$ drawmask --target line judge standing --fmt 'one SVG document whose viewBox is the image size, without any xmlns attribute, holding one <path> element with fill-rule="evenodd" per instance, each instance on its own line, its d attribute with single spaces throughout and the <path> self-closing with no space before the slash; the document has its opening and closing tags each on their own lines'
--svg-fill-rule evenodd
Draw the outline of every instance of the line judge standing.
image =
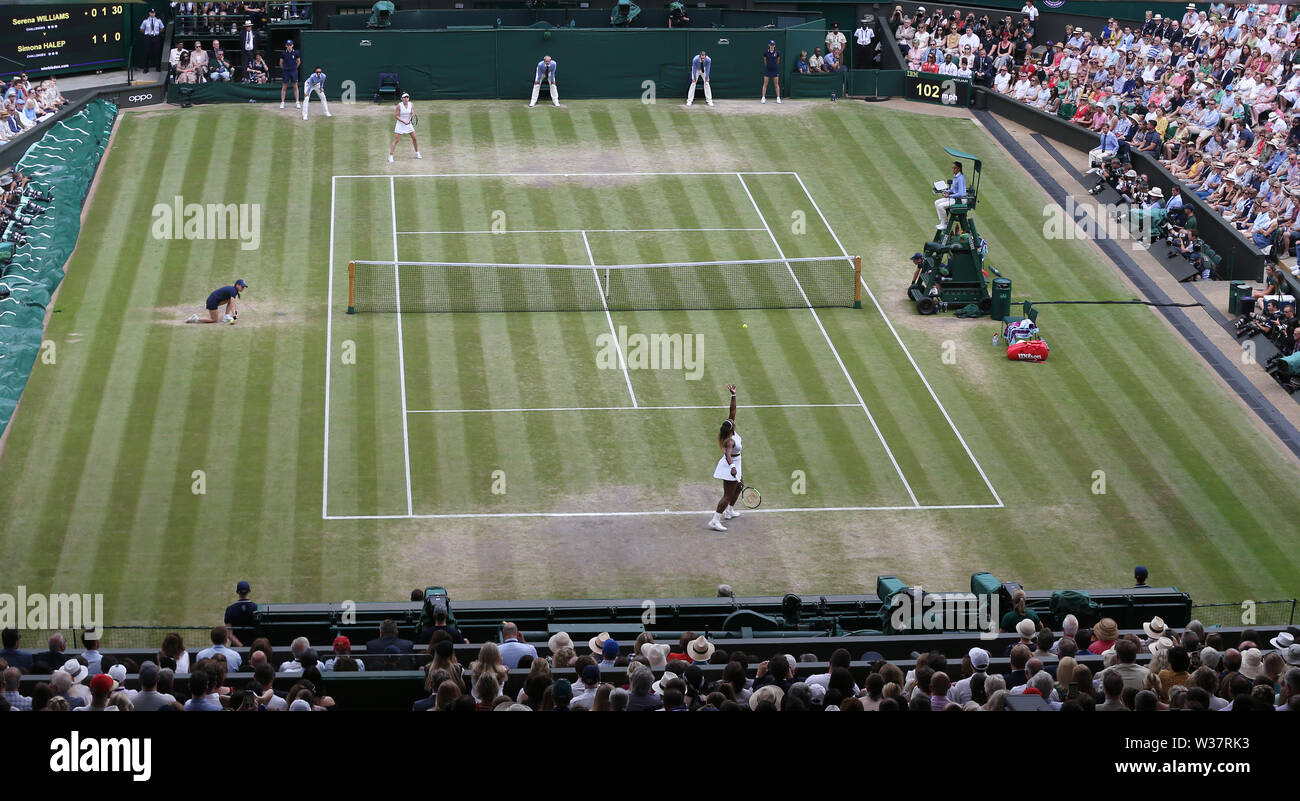
<svg viewBox="0 0 1300 801">
<path fill-rule="evenodd" d="M 711 107 L 714 105 L 710 83 L 711 59 L 704 50 L 693 58 L 691 65 L 691 78 L 686 103 L 688 107 L 692 105 L 695 97 L 697 85 L 702 82 L 704 87 L 704 92 L 707 105 Z"/>
<path fill-rule="evenodd" d="M 538 98 L 542 81 L 547 80 L 549 87 L 549 94 L 555 107 L 559 107 L 558 92 L 556 80 L 556 63 L 549 54 L 544 56 L 542 60 L 538 62 L 535 73 L 535 77 L 529 107 L 535 107 Z"/>
<path fill-rule="evenodd" d="M 144 37 L 145 46 L 143 59 L 144 63 L 142 72 L 147 74 L 151 68 L 161 70 L 160 65 L 162 50 L 162 36 L 165 25 L 156 15 L 156 10 L 151 8 L 148 12 L 148 16 L 143 20 L 140 29 Z"/>
</svg>

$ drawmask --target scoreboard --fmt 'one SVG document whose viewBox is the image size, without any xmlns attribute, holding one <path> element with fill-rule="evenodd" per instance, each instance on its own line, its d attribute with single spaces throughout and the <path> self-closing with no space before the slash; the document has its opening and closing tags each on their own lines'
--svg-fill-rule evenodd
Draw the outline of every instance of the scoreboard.
<svg viewBox="0 0 1300 801">
<path fill-rule="evenodd" d="M 927 73 L 908 69 L 905 76 L 905 91 L 907 99 L 948 105 L 969 106 L 972 98 L 971 83 L 968 79 L 954 78 L 936 73 Z"/>
<path fill-rule="evenodd" d="M 0 8 L 0 74 L 27 73 L 31 76 L 58 72 L 89 71 L 125 67 L 129 36 L 125 32 L 126 11 L 124 5 L 7 5 Z"/>
</svg>

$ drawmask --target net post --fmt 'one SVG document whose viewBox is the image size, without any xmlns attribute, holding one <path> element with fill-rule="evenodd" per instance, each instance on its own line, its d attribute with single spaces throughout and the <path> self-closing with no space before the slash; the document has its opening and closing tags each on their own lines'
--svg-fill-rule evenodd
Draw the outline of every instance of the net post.
<svg viewBox="0 0 1300 801">
<path fill-rule="evenodd" d="M 356 314 L 355 301 L 355 290 L 356 286 L 355 267 L 355 261 L 349 261 L 349 286 L 347 314 Z"/>
<path fill-rule="evenodd" d="M 861 260 L 860 256 L 853 257 L 854 271 L 854 302 L 853 306 L 856 310 L 862 308 L 861 293 L 862 286 L 861 273 Z"/>
</svg>

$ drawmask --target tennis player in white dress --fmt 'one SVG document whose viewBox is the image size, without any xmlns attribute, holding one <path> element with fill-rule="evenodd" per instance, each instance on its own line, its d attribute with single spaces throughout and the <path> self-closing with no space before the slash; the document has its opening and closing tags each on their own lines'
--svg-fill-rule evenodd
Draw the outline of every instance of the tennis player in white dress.
<svg viewBox="0 0 1300 801">
<path fill-rule="evenodd" d="M 736 407 L 736 386 L 730 383 L 727 388 L 730 393 L 730 406 L 728 419 L 723 422 L 718 437 L 718 443 L 723 453 L 716 466 L 713 477 L 723 481 L 723 494 L 708 525 L 710 529 L 717 531 L 727 531 L 722 522 L 723 518 L 729 520 L 741 515 L 734 508 L 734 503 L 738 500 L 742 485 L 742 469 L 741 460 L 742 440 L 735 427 Z"/>
<path fill-rule="evenodd" d="M 409 94 L 403 93 L 396 108 L 394 136 L 388 157 L 388 162 L 393 162 L 395 149 L 402 135 L 410 135 L 417 160 L 423 158 L 418 149 L 418 142 L 416 138 L 414 124 L 414 109 Z"/>
</svg>

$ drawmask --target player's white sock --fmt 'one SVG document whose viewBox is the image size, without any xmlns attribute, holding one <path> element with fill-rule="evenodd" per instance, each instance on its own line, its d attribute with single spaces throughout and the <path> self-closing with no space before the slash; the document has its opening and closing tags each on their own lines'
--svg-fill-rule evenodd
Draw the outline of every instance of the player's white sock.
<svg viewBox="0 0 1300 801">
<path fill-rule="evenodd" d="M 395 162 L 394 161 L 394 156 L 390 154 L 387 159 L 389 163 Z"/>
<path fill-rule="evenodd" d="M 538 98 L 540 89 L 540 85 L 535 84 L 532 91 L 531 98 L 529 105 L 531 107 L 535 106 Z"/>
<path fill-rule="evenodd" d="M 696 91 L 697 81 L 691 81 L 688 91 L 688 95 L 686 101 L 686 105 L 689 106 L 693 104 Z"/>
<path fill-rule="evenodd" d="M 704 88 L 705 98 L 708 105 L 711 106 L 713 105 L 713 99 L 711 89 L 711 84 L 707 80 L 704 84 Z"/>
<path fill-rule="evenodd" d="M 550 96 L 552 100 L 554 105 L 558 107 L 560 104 L 558 98 L 558 91 L 557 87 L 552 83 L 549 88 L 550 90 Z"/>
</svg>

